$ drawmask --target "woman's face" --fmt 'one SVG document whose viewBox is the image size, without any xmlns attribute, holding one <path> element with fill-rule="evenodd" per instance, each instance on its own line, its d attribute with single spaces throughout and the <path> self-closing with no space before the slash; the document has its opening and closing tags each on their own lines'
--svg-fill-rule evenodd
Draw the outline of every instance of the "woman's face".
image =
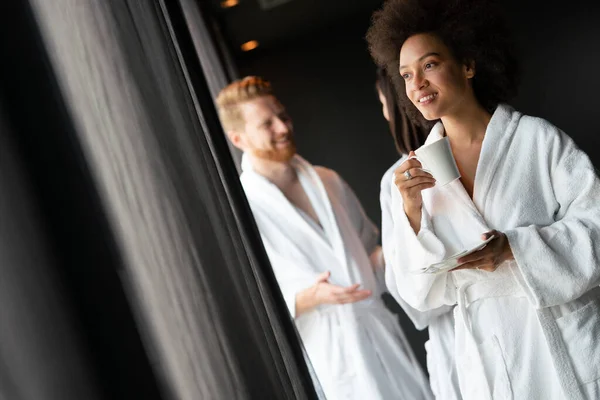
<svg viewBox="0 0 600 400">
<path fill-rule="evenodd" d="M 457 113 L 467 104 L 471 104 L 475 97 L 471 87 L 470 80 L 475 74 L 474 68 L 460 63 L 452 56 L 449 48 L 435 34 L 425 33 L 411 36 L 404 43 L 400 51 L 399 73 L 405 81 L 406 93 L 408 97 L 427 120 L 434 120 Z"/>
<path fill-rule="evenodd" d="M 382 105 L 382 112 L 385 119 L 389 122 L 390 120 L 389 113 L 387 105 L 387 102 L 385 97 L 380 89 L 378 89 L 379 102 L 380 101 Z"/>
</svg>

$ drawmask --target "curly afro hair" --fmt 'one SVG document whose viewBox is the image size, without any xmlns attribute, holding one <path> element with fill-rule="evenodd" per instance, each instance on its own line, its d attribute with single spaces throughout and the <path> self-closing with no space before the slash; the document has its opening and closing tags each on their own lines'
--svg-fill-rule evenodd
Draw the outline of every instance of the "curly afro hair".
<svg viewBox="0 0 600 400">
<path fill-rule="evenodd" d="M 413 120 L 417 120 L 420 113 L 406 96 L 404 82 L 398 73 L 400 49 L 407 38 L 420 33 L 432 33 L 438 36 L 450 50 L 456 60 L 463 63 L 475 62 L 476 74 L 472 81 L 474 93 L 480 104 L 492 113 L 499 103 L 508 101 L 516 95 L 518 84 L 518 67 L 510 32 L 506 23 L 504 11 L 496 0 L 386 0 L 382 8 L 373 14 L 371 25 L 366 36 L 370 53 L 377 64 L 386 68 L 399 94 L 399 99 Z"/>
</svg>

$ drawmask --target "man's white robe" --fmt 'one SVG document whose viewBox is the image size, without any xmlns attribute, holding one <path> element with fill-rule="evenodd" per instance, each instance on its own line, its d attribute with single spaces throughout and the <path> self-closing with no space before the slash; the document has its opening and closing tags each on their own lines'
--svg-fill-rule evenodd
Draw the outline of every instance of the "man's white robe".
<svg viewBox="0 0 600 400">
<path fill-rule="evenodd" d="M 253 170 L 247 157 L 243 159 L 241 181 L 248 199 L 277 279 L 290 312 L 294 318 L 305 348 L 327 399 L 428 399 L 432 397 L 427 381 L 407 342 L 395 316 L 386 308 L 381 299 L 382 289 L 378 284 L 368 255 L 377 248 L 378 231 L 365 214 L 356 197 L 348 186 L 334 171 L 319 167 L 315 168 L 298 156 L 294 156 L 292 163 L 318 217 L 322 228 L 302 214 L 283 194 L 276 186 Z M 369 299 L 357 303 L 340 305 L 322 305 L 297 317 L 295 315 L 295 298 L 297 293 L 313 285 L 318 275 L 326 271 L 331 271 L 330 283 L 342 286 L 348 286 L 357 283 L 374 293 Z"/>
<path fill-rule="evenodd" d="M 395 283 L 396 278 L 393 269 L 387 272 L 386 276 L 390 281 L 388 287 L 389 291 L 419 330 L 428 328 L 429 338 L 425 345 L 430 384 L 433 394 L 437 400 L 460 400 L 461 396 L 455 367 L 454 348 L 454 317 L 452 313 L 454 306 L 445 305 L 436 309 L 423 312 L 415 309 L 405 302 L 398 292 L 399 287 Z M 381 183 L 380 201 L 382 213 L 382 241 L 385 264 L 391 264 L 392 248 L 395 247 L 394 240 L 394 230 L 391 205 L 392 192 L 397 190 L 393 182 L 393 173 L 408 157 L 404 156 L 386 171 L 382 178 Z"/>
<path fill-rule="evenodd" d="M 462 395 L 466 399 L 600 399 L 600 195 L 600 182 L 589 159 L 568 136 L 545 120 L 523 115 L 506 105 L 499 105 L 495 111 L 487 128 L 476 173 L 473 200 L 468 195 L 459 181 L 424 191 L 421 230 L 415 235 L 403 210 L 402 199 L 397 189 L 392 191 L 392 212 L 395 246 L 391 250 L 387 281 L 405 301 L 417 310 L 426 311 L 455 305 L 455 358 Z M 480 234 L 495 228 L 507 235 L 515 260 L 503 264 L 494 272 L 466 270 L 431 275 L 418 273 L 419 269 L 481 242 Z M 439 122 L 432 130 L 427 143 L 443 137 L 443 126 Z"/>
</svg>

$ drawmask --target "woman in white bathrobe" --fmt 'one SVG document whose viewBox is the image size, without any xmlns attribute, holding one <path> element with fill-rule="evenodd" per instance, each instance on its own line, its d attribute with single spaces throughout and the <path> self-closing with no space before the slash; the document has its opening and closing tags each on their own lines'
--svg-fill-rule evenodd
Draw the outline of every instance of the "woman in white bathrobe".
<svg viewBox="0 0 600 400">
<path fill-rule="evenodd" d="M 600 397 L 600 182 L 587 155 L 564 133 L 545 120 L 523 115 L 504 103 L 516 91 L 516 68 L 503 18 L 484 0 L 388 0 L 375 18 L 367 36 L 374 59 L 396 71 L 409 103 L 428 120 L 437 121 L 425 144 L 448 137 L 462 178 L 440 187 L 415 158 L 408 160 L 397 167 L 391 190 L 392 249 L 385 279 L 412 308 L 429 312 L 445 306 L 455 306 L 455 360 L 461 393 L 464 399 L 595 399 Z M 424 268 L 493 236 L 493 240 L 481 250 L 458 260 L 460 268 L 435 274 L 422 273 Z"/>
<path fill-rule="evenodd" d="M 392 219 L 391 201 L 393 174 L 396 169 L 407 159 L 409 152 L 424 144 L 430 124 L 422 118 L 412 122 L 398 102 L 396 92 L 384 67 L 378 67 L 377 72 L 376 88 L 382 107 L 382 114 L 389 124 L 390 132 L 400 157 L 384 174 L 381 181 L 380 200 L 382 215 L 382 224 L 381 229 L 384 259 L 386 264 L 391 264 L 391 251 L 394 247 L 394 239 Z M 415 309 L 405 302 L 398 292 L 398 286 L 392 283 L 388 290 L 414 324 L 417 329 L 422 330 L 428 328 L 429 340 L 424 344 L 427 355 L 427 365 L 431 388 L 436 399 L 453 400 L 461 399 L 454 362 L 454 318 L 452 312 L 453 306 L 444 306 L 432 311 L 423 312 Z M 392 268 L 387 275 L 395 281 Z"/>
</svg>

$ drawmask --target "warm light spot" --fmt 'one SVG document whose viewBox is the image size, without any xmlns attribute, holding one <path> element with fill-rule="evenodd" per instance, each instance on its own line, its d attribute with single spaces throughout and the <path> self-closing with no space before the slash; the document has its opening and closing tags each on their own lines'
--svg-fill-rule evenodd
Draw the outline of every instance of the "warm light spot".
<svg viewBox="0 0 600 400">
<path fill-rule="evenodd" d="M 251 40 L 241 45 L 241 49 L 244 51 L 250 51 L 258 47 L 259 45 L 258 41 L 254 40 Z"/>
<path fill-rule="evenodd" d="M 222 1 L 221 2 L 221 7 L 224 8 L 230 8 L 235 6 L 239 4 L 239 1 L 237 0 L 224 0 Z"/>
</svg>

